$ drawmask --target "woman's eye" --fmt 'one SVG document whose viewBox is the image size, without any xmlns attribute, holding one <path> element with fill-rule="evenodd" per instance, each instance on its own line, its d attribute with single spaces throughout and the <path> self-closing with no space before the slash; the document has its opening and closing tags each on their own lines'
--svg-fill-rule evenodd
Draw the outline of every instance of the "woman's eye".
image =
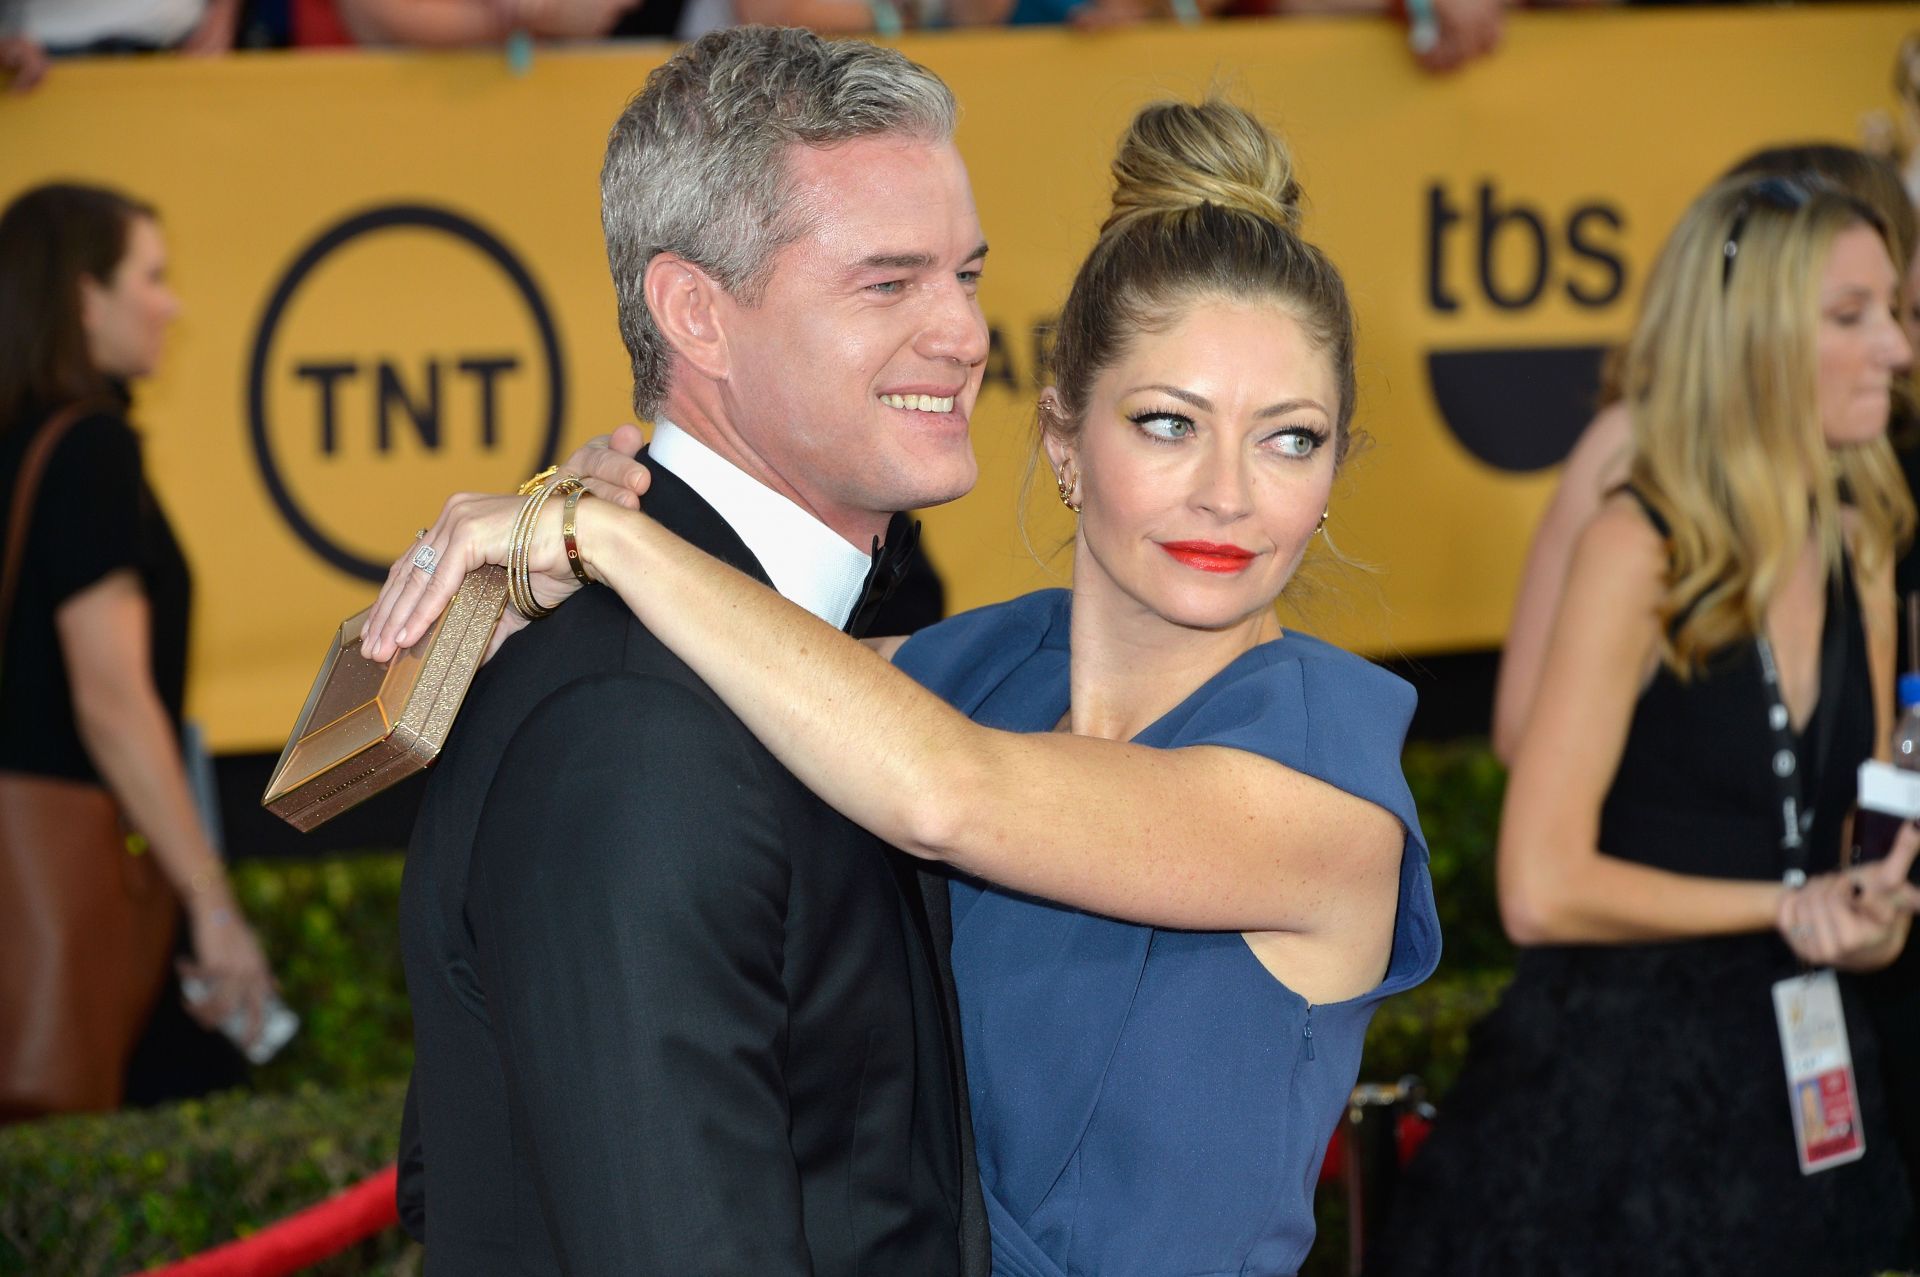
<svg viewBox="0 0 1920 1277">
<path fill-rule="evenodd" d="M 1324 435 L 1303 427 L 1282 431 L 1271 437 L 1271 444 L 1286 457 L 1309 458 L 1325 441 Z"/>
<path fill-rule="evenodd" d="M 1163 412 L 1148 412 L 1135 415 L 1129 418 L 1138 428 L 1151 437 L 1163 441 L 1170 442 L 1191 436 L 1195 429 L 1192 420 L 1179 414 Z"/>
</svg>

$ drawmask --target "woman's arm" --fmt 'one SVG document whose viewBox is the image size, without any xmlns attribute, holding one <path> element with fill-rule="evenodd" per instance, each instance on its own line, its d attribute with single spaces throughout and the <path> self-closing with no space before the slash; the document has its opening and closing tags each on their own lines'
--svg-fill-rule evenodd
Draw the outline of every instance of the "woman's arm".
<svg viewBox="0 0 1920 1277">
<path fill-rule="evenodd" d="M 122 568 L 69 598 L 55 610 L 56 631 L 68 673 L 77 727 L 84 747 L 132 827 L 144 834 L 159 865 L 187 908 L 199 972 L 212 989 L 212 998 L 189 1008 L 207 1026 L 218 1026 L 233 1006 L 243 1007 L 257 1026 L 271 981 L 266 962 L 233 897 L 224 868 L 202 826 L 191 795 L 179 749 L 150 670 L 150 607 L 131 571 Z"/>
<path fill-rule="evenodd" d="M 1655 654 L 1659 635 L 1657 609 L 1667 564 L 1662 540 L 1632 503 L 1621 497 L 1608 503 L 1579 537 L 1532 709 L 1514 759 L 1498 840 L 1498 892 L 1503 923 L 1516 944 L 1619 943 L 1760 931 L 1773 927 L 1783 896 L 1778 883 L 1727 881 L 1668 872 L 1605 855 L 1598 847 L 1600 809 L 1619 764 L 1636 702 Z"/>
<path fill-rule="evenodd" d="M 1616 772 L 1641 687 L 1655 657 L 1666 559 L 1662 540 L 1630 499 L 1608 501 L 1579 539 L 1536 700 L 1513 766 L 1499 835 L 1498 888 L 1503 923 L 1516 944 L 1625 943 L 1763 931 L 1779 926 L 1796 949 L 1818 961 L 1856 967 L 1874 965 L 1911 908 L 1911 893 L 1897 886 L 1920 843 L 1910 828 L 1856 897 L 1843 875 L 1823 875 L 1799 893 L 1765 881 L 1731 881 L 1669 872 L 1605 855 L 1598 846 L 1600 808 Z"/>
<path fill-rule="evenodd" d="M 1616 404 L 1602 411 L 1582 434 L 1568 458 L 1552 498 L 1535 531 L 1523 571 L 1499 667 L 1493 708 L 1492 743 L 1496 755 L 1510 766 L 1538 690 L 1549 637 L 1579 535 L 1599 509 L 1607 491 L 1626 479 L 1626 460 L 1630 443 L 1630 419 L 1624 405 Z"/>
<path fill-rule="evenodd" d="M 793 773 L 835 808 L 902 849 L 1027 893 L 1155 925 L 1205 929 L 1313 931 L 1337 912 L 1343 895 L 1396 881 L 1404 831 L 1388 812 L 1324 783 L 1237 749 L 1202 747 L 1167 751 L 1062 733 L 1018 734 L 976 725 L 863 646 L 645 518 L 589 504 L 596 519 L 581 529 L 581 545 L 592 572 L 613 585 L 650 631 L 676 651 Z"/>
<path fill-rule="evenodd" d="M 1240 750 L 1203 746 L 1168 751 L 1064 734 L 1017 734 L 977 726 L 867 648 L 648 520 L 604 501 L 581 502 L 578 542 L 593 575 L 613 586 L 650 631 L 681 656 L 791 771 L 832 806 L 894 845 L 1023 892 L 1154 925 L 1213 930 L 1312 931 L 1344 922 L 1361 899 L 1391 908 L 1405 832 L 1392 814 L 1326 783 Z M 436 616 L 466 570 L 505 558 L 504 542 L 517 498 L 455 499 L 428 536 L 446 551 L 433 583 L 415 581 L 397 606 L 377 608 L 364 650 L 378 660 L 413 637 L 413 614 Z M 532 541 L 534 570 L 562 577 L 556 501 L 550 501 Z"/>
</svg>

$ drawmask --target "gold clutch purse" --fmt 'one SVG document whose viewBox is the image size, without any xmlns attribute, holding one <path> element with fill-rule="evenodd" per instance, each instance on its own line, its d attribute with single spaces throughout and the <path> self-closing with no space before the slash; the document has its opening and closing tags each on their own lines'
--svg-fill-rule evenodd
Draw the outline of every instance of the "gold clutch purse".
<svg viewBox="0 0 1920 1277">
<path fill-rule="evenodd" d="M 331 645 L 261 801 L 264 807 L 305 832 L 426 767 L 438 756 L 502 613 L 507 594 L 505 569 L 488 565 L 469 574 L 436 624 L 419 640 L 383 665 L 360 656 L 359 641 L 371 607 L 343 621 Z"/>
</svg>

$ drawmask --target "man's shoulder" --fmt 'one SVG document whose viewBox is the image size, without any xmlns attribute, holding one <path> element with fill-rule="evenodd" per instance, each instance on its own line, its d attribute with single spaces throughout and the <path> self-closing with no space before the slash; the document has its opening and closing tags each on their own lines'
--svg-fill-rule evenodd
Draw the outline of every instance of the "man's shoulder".
<svg viewBox="0 0 1920 1277">
<path fill-rule="evenodd" d="M 685 666 L 656 641 L 612 589 L 598 585 L 583 588 L 547 617 L 530 624 L 505 641 L 491 664 L 506 672 L 532 674 L 552 670 L 564 678 L 589 672 L 598 673 L 639 665 L 654 667 L 666 663 L 684 670 Z"/>
<path fill-rule="evenodd" d="M 596 753 L 612 752 L 633 761 L 670 742 L 693 766 L 712 749 L 758 750 L 749 733 L 697 676 L 638 623 L 613 591 L 597 586 L 583 590 L 554 613 L 509 638 L 475 678 L 428 784 L 415 842 L 423 835 L 461 847 L 471 841 L 476 812 L 505 777 L 501 773 L 521 741 L 545 735 L 548 720 L 565 719 L 566 727 L 550 765 L 556 767 Z M 512 760 L 516 773 L 547 765 L 524 757 Z"/>
<path fill-rule="evenodd" d="M 785 828 L 802 806 L 817 802 L 697 680 L 642 666 L 577 671 L 535 697 L 529 688 L 503 686 L 493 690 L 516 701 L 485 738 L 462 740 L 430 784 L 420 827 L 436 831 L 435 863 L 473 867 L 463 898 L 511 899 L 528 888 L 528 877 L 563 868 L 585 901 L 598 892 L 656 887 L 672 895 L 718 877 L 784 862 Z"/>
<path fill-rule="evenodd" d="M 581 740 L 602 743 L 625 740 L 652 747 L 661 738 L 679 738 L 684 748 L 713 737 L 752 741 L 745 727 L 695 672 L 645 628 L 612 590 L 597 585 L 581 591 L 549 617 L 532 624 L 508 640 L 476 681 L 468 709 L 487 724 L 487 734 L 505 740 L 524 734 L 537 716 L 574 714 L 573 731 Z"/>
</svg>

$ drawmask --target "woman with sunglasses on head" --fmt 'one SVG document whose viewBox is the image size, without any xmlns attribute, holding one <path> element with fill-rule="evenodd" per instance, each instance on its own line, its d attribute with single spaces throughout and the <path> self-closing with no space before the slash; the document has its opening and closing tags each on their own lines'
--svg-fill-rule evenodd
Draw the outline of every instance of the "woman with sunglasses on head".
<svg viewBox="0 0 1920 1277">
<path fill-rule="evenodd" d="M 1688 209 L 1657 262 L 1622 367 L 1622 394 L 1634 441 L 1626 478 L 1580 535 L 1532 711 L 1516 748 L 1498 847 L 1502 917 L 1521 951 L 1512 987 L 1475 1034 L 1464 1070 L 1396 1199 L 1390 1241 L 1370 1269 L 1388 1275 L 1868 1274 L 1912 1261 L 1911 1202 L 1886 1115 L 1877 1039 L 1850 975 L 1836 981 L 1854 1069 L 1847 1103 L 1801 1105 L 1822 1095 L 1794 1085 L 1781 1045 L 1802 1022 L 1776 1010 L 1842 974 L 1885 967 L 1904 946 L 1916 894 L 1905 882 L 1920 836 L 1907 826 L 1884 862 L 1844 869 L 1840 855 L 1859 762 L 1884 749 L 1891 723 L 1892 559 L 1915 514 L 1885 437 L 1894 375 L 1909 355 L 1893 312 L 1899 280 L 1878 213 L 1819 178 L 1733 177 L 1714 186 Z M 1864 1157 L 1827 1156 L 1864 1133 Z"/>
<path fill-rule="evenodd" d="M 1630 413 L 1609 388 L 1605 406 L 1576 443 L 1533 537 L 1502 653 L 1493 714 L 1493 746 L 1509 762 L 1538 688 L 1549 633 L 1565 584 L 1577 537 L 1608 495 L 1625 481 L 1633 447 Z M 1725 177 L 1747 177 L 1811 175 L 1841 188 L 1870 207 L 1882 218 L 1895 268 L 1902 274 L 1901 317 L 1910 346 L 1920 341 L 1920 271 L 1914 248 L 1920 237 L 1916 213 L 1897 166 L 1888 159 L 1843 144 L 1815 142 L 1766 147 L 1736 162 Z M 1883 1040 L 1887 1076 L 1901 1076 L 1920 1061 L 1920 944 L 1911 942 L 1895 963 L 1865 979 L 1867 998 Z M 1896 381 L 1895 405 L 1888 432 L 1911 493 L 1920 491 L 1920 421 L 1915 420 L 1911 369 L 1904 387 Z M 1903 1086 L 1887 1090 L 1894 1134 L 1907 1162 L 1910 1182 L 1920 1190 L 1920 1095 Z M 1902 670 L 1910 666 L 1906 598 L 1920 592 L 1920 548 L 1910 544 L 1896 562 L 1894 575 L 1901 639 L 1895 654 Z"/>
<path fill-rule="evenodd" d="M 1493 710 L 1492 741 L 1495 752 L 1509 764 L 1537 692 L 1550 630 L 1564 590 L 1576 540 L 1608 495 L 1625 482 L 1632 449 L 1632 419 L 1615 386 L 1606 383 L 1601 390 L 1601 409 L 1569 453 L 1552 497 L 1534 532 L 1503 647 Z M 1887 159 L 1836 143 L 1804 143 L 1765 147 L 1743 158 L 1724 174 L 1725 178 L 1811 175 L 1839 187 L 1872 208 L 1884 224 L 1894 264 L 1908 284 L 1903 289 L 1903 318 L 1910 344 L 1920 332 L 1920 290 L 1910 276 L 1920 229 L 1898 169 Z M 1896 571 L 1900 590 L 1920 589 L 1920 554 L 1909 548 Z M 1897 422 L 1890 434 L 1914 483 L 1913 457 L 1920 457 L 1920 445 L 1909 447 Z M 1619 372 L 1617 352 L 1603 381 L 1611 384 Z"/>
<path fill-rule="evenodd" d="M 1414 699 L 1404 684 L 1360 659 L 1279 626 L 1273 607 L 1323 526 L 1336 471 L 1350 444 L 1355 392 L 1352 314 L 1337 270 L 1297 233 L 1300 195 L 1285 148 L 1246 111 L 1215 102 L 1147 107 L 1120 145 L 1113 210 L 1062 311 L 1038 440 L 1063 501 L 1077 513 L 1073 584 L 967 614 L 882 648 L 891 663 L 609 500 L 578 504 L 577 547 L 586 564 L 805 782 L 850 817 L 908 852 L 959 871 L 952 893 L 953 949 L 973 1116 L 997 1271 L 1007 1277 L 1296 1271 L 1312 1241 L 1314 1172 L 1347 1101 L 1372 1007 L 1432 971 L 1439 941 L 1423 842 L 1397 758 Z M 382 660 L 436 616 L 465 568 L 507 560 L 519 500 L 455 498 L 426 538 L 443 560 L 431 580 L 401 563 L 374 614 L 364 650 Z M 573 590 L 554 499 L 524 539 L 540 599 Z M 602 450 L 570 462 L 621 483 L 631 463 Z"/>
</svg>

